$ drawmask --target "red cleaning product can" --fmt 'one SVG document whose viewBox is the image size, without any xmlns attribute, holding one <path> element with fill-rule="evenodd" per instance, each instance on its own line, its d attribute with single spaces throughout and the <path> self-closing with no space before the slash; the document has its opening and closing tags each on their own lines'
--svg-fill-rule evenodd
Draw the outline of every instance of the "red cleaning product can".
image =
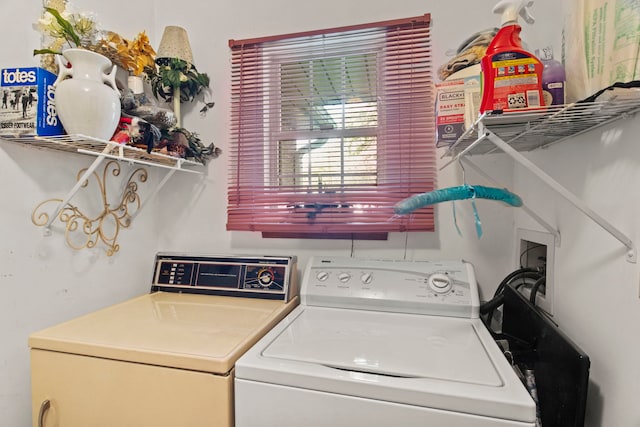
<svg viewBox="0 0 640 427">
<path fill-rule="evenodd" d="M 521 26 L 516 23 L 512 23 L 502 27 L 493 39 L 481 61 L 482 77 L 482 99 L 480 107 L 480 112 L 501 110 L 506 111 L 544 107 L 542 88 L 542 74 L 544 67 L 541 61 L 534 55 L 522 48 L 520 36 Z"/>
</svg>

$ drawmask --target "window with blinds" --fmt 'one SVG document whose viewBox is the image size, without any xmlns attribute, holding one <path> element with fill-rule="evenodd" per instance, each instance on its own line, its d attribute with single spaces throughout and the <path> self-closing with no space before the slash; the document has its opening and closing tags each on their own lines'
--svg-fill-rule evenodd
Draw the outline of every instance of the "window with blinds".
<svg viewBox="0 0 640 427">
<path fill-rule="evenodd" d="M 384 238 L 389 231 L 434 231 L 433 209 L 429 206 L 406 216 L 395 216 L 392 209 L 395 203 L 414 194 L 432 190 L 435 186 L 434 106 L 430 61 L 429 14 L 419 17 L 311 32 L 230 42 L 232 75 L 231 160 L 228 194 L 228 230 L 261 231 L 265 237 Z"/>
</svg>

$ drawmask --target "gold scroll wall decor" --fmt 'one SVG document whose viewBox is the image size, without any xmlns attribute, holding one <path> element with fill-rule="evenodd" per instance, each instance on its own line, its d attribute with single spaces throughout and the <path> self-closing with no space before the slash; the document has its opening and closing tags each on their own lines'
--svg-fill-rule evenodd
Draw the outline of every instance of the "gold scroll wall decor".
<svg viewBox="0 0 640 427">
<path fill-rule="evenodd" d="M 92 174 L 101 192 L 103 211 L 95 217 L 90 217 L 78 207 L 69 203 L 62 207 L 57 215 L 57 219 L 65 225 L 65 240 L 70 247 L 76 250 L 95 247 L 99 243 L 105 244 L 108 257 L 113 255 L 121 249 L 117 241 L 121 229 L 130 227 L 132 217 L 141 205 L 138 189 L 138 185 L 147 181 L 148 175 L 145 168 L 137 168 L 132 172 L 121 194 L 118 205 L 114 207 L 108 202 L 107 191 L 107 177 L 118 177 L 121 172 L 120 164 L 113 159 L 105 165 L 101 178 L 95 171 Z M 37 226 L 47 226 L 50 216 L 45 207 L 49 208 L 53 205 L 63 203 L 62 199 L 53 198 L 44 201 L 37 205 L 32 214 L 32 222 Z M 77 175 L 77 181 L 81 178 L 88 168 L 82 168 Z M 86 188 L 89 183 L 87 179 L 81 186 Z"/>
</svg>

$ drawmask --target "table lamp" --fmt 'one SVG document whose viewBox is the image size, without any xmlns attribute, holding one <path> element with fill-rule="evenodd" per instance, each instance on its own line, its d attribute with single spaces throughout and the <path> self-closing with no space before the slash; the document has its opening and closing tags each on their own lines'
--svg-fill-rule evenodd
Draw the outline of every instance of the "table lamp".
<svg viewBox="0 0 640 427">
<path fill-rule="evenodd" d="M 193 56 L 187 33 L 184 28 L 177 26 L 167 26 L 164 30 L 163 34 L 156 56 L 156 63 L 162 65 L 172 58 L 179 59 L 193 65 Z M 173 88 L 173 108 L 176 118 L 178 127 L 182 127 L 181 123 L 180 104 L 181 95 L 179 86 Z"/>
</svg>

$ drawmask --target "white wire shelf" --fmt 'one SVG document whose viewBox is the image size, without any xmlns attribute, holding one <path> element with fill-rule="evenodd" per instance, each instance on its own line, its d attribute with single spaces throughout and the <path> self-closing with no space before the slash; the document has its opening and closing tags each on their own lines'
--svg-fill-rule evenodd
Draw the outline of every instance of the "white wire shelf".
<svg viewBox="0 0 640 427">
<path fill-rule="evenodd" d="M 30 136 L 14 137 L 0 136 L 2 140 L 21 145 L 41 149 L 69 152 L 105 158 L 157 167 L 165 168 L 193 173 L 203 173 L 196 170 L 186 169 L 186 167 L 203 166 L 198 162 L 187 159 L 175 157 L 156 152 L 147 153 L 147 151 L 136 147 L 80 135 L 62 135 L 60 136 Z"/>
<path fill-rule="evenodd" d="M 156 196 L 176 171 L 200 174 L 204 173 L 199 170 L 185 168 L 204 165 L 192 160 L 170 156 L 157 152 L 148 153 L 146 150 L 131 146 L 80 135 L 64 135 L 60 136 L 30 136 L 14 137 L 0 136 L 0 140 L 38 149 L 60 151 L 90 156 L 94 159 L 88 167 L 81 169 L 76 183 L 63 198 L 48 199 L 38 205 L 32 213 L 32 222 L 38 226 L 44 226 L 44 235 L 50 235 L 53 222 L 57 220 L 65 224 L 65 237 L 69 246 L 76 250 L 93 247 L 100 241 L 107 246 L 107 254 L 112 255 L 120 249 L 116 240 L 120 227 L 127 227 L 149 201 Z M 104 191 L 104 182 L 98 186 L 102 189 L 101 198 L 105 204 L 103 214 L 96 219 L 89 218 L 78 208 L 69 203 L 80 189 L 84 187 L 89 178 L 93 175 L 100 181 L 100 175 L 95 173 L 96 169 L 107 159 L 102 177 L 106 177 L 111 164 L 119 162 L 161 168 L 168 171 L 142 203 L 137 193 L 138 182 L 146 182 L 146 169 L 139 167 L 132 173 L 121 197 L 122 203 L 114 209 L 106 203 L 107 197 Z M 116 231 L 113 235 L 103 232 L 102 215 L 108 215 L 117 221 Z M 79 230 L 84 233 L 85 241 L 79 246 L 72 243 L 73 238 L 69 238 L 70 233 Z M 137 209 L 129 212 L 129 204 L 137 204 Z M 45 204 L 50 208 L 49 212 L 42 208 Z"/>
<path fill-rule="evenodd" d="M 586 102 L 546 107 L 536 110 L 497 113 L 493 112 L 483 113 L 477 120 L 452 146 L 448 147 L 442 157 L 449 156 L 453 158 L 439 169 L 443 169 L 452 164 L 463 160 L 470 161 L 467 156 L 497 152 L 505 153 L 536 176 L 562 197 L 571 203 L 620 242 L 627 248 L 625 259 L 632 263 L 637 262 L 637 250 L 635 244 L 628 236 L 586 205 L 583 201 L 520 153 L 545 147 L 582 134 L 617 120 L 631 117 L 640 110 L 640 97 L 637 92 L 630 92 L 624 97 L 615 96 L 603 101 Z M 554 236 L 558 244 L 560 235 L 558 231 L 527 207 L 527 212 Z"/>
<path fill-rule="evenodd" d="M 501 152 L 495 145 L 489 142 L 485 143 L 479 140 L 485 130 L 489 130 L 517 151 L 529 151 L 554 144 L 617 120 L 631 116 L 640 110 L 640 96 L 632 99 L 614 99 L 606 101 L 585 102 L 545 107 L 543 109 L 501 113 L 491 112 L 480 116 L 476 122 L 464 135 L 448 148 L 443 156 L 455 156 L 462 153 L 466 155 L 485 154 L 492 153 L 496 151 Z"/>
</svg>

